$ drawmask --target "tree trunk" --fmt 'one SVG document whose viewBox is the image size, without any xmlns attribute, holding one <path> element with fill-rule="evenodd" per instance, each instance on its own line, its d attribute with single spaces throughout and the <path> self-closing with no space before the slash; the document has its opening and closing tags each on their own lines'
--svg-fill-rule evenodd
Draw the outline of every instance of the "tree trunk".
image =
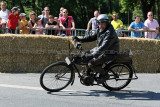
<svg viewBox="0 0 160 107">
<path fill-rule="evenodd" d="M 84 8 L 83 4 L 82 6 L 82 2 L 83 1 L 79 0 L 79 5 L 81 13 L 81 17 L 80 15 L 81 20 L 85 21 Z M 84 26 L 84 24 L 81 24 L 82 29 Z M 84 23 L 85 23 L 85 22 L 84 21 Z"/>
<path fill-rule="evenodd" d="M 12 7 L 16 6 L 15 5 L 15 0 L 12 0 Z"/>
<path fill-rule="evenodd" d="M 112 0 L 109 0 L 109 8 L 111 15 L 113 11 L 112 3 Z"/>
<path fill-rule="evenodd" d="M 157 20 L 159 24 L 160 22 L 160 20 L 159 15 L 160 17 L 159 12 L 159 0 L 157 0 L 156 7 L 157 5 Z"/>
<path fill-rule="evenodd" d="M 20 1 L 20 8 L 21 13 L 25 13 L 22 2 L 21 1 L 22 0 L 18 0 Z"/>
<path fill-rule="evenodd" d="M 35 12 L 36 7 L 35 4 L 36 0 L 32 0 L 32 5 L 31 3 L 32 6 L 32 8 Z"/>
<path fill-rule="evenodd" d="M 151 11 L 155 4 L 155 0 L 150 0 L 149 4 L 147 0 L 140 0 L 141 7 L 142 9 L 144 21 L 145 20 L 147 19 L 147 14 L 150 10 Z"/>
</svg>

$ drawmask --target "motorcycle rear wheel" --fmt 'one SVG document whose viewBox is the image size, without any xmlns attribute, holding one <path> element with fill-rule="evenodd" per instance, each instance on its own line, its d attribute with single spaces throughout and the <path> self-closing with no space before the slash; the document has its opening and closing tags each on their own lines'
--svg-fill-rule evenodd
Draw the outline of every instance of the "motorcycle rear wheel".
<svg viewBox="0 0 160 107">
<path fill-rule="evenodd" d="M 111 91 L 116 91 L 120 90 L 124 88 L 131 82 L 133 75 L 133 71 L 131 67 L 129 65 L 125 64 L 115 64 L 113 65 L 108 68 L 106 72 L 108 72 L 108 73 L 110 76 L 111 77 L 102 84 L 106 89 L 107 89 Z"/>
</svg>

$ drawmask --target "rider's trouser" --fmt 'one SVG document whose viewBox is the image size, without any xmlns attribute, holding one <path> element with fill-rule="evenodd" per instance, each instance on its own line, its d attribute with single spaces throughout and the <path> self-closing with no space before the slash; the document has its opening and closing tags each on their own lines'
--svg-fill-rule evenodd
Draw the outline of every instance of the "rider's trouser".
<svg viewBox="0 0 160 107">
<path fill-rule="evenodd" d="M 102 69 L 102 65 L 106 62 L 110 61 L 114 59 L 115 59 L 116 56 L 114 55 L 100 55 L 96 58 L 91 58 L 93 59 L 89 60 L 88 64 L 89 68 L 91 68 L 91 70 L 93 70 L 94 72 L 98 72 L 102 75 L 105 75 L 106 73 L 104 69 Z"/>
</svg>

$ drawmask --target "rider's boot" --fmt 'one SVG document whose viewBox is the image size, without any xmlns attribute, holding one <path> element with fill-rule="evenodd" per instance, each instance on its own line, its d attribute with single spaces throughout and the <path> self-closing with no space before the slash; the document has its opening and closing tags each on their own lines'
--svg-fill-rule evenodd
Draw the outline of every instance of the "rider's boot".
<svg viewBox="0 0 160 107">
<path fill-rule="evenodd" d="M 108 78 L 109 80 L 109 76 L 108 72 L 105 71 L 102 67 L 102 65 L 96 65 L 88 64 L 89 68 L 90 67 L 92 71 L 100 73 L 100 75 L 98 79 L 97 78 L 97 83 L 100 84 L 104 83 Z"/>
<path fill-rule="evenodd" d="M 107 73 L 103 68 L 99 68 L 99 71 L 100 75 L 98 80 L 97 81 L 98 84 L 102 84 L 103 83 L 108 79 L 109 79 L 110 75 L 109 77 L 108 71 Z"/>
</svg>

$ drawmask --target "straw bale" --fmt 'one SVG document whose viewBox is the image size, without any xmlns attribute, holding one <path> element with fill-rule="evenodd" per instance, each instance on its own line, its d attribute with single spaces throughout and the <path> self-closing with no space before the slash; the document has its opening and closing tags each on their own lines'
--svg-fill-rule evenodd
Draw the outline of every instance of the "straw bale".
<svg viewBox="0 0 160 107">
<path fill-rule="evenodd" d="M 159 65 L 158 70 L 157 72 L 160 73 L 160 39 L 157 43 L 158 51 L 158 63 L 157 61 L 158 65 Z"/>
<path fill-rule="evenodd" d="M 11 73 L 12 69 L 11 71 L 12 67 L 10 62 L 3 62 L 5 63 L 1 62 L 0 63 L 0 69 L 1 71 L 0 72 L 6 72 L 10 71 Z"/>
<path fill-rule="evenodd" d="M 120 49 L 122 49 L 122 50 L 126 48 L 128 48 L 132 50 L 141 50 L 152 51 L 157 50 L 157 44 L 158 40 L 151 39 L 137 38 L 124 38 L 120 37 L 119 40 L 120 38 Z"/>
<path fill-rule="evenodd" d="M 77 51 L 74 47 L 74 46 L 71 40 L 72 37 L 61 37 L 50 35 L 24 35 L 10 34 L 6 34 L 4 35 L 0 35 L 0 61 L 1 67 L 0 65 L 1 72 L 40 72 L 47 66 L 52 63 L 59 61 L 64 61 L 65 57 L 68 56 L 70 51 Z M 156 40 L 136 38 L 119 38 L 120 40 L 120 50 L 131 49 L 134 55 L 133 58 L 133 64 L 137 72 L 155 72 L 160 71 L 160 41 Z M 95 42 L 82 43 L 83 50 L 87 50 L 91 49 L 96 46 L 96 42 L 98 41 L 93 41 Z"/>
<path fill-rule="evenodd" d="M 158 53 L 156 52 L 149 51 L 139 50 L 135 50 L 137 51 L 133 51 L 133 56 L 134 54 L 133 59 L 133 65 L 134 65 L 136 70 L 139 72 L 156 72 L 158 69 L 158 62 L 157 64 L 158 60 Z"/>
<path fill-rule="evenodd" d="M 8 35 L 0 36 L 1 43 L 0 41 L 0 50 L 2 50 L 0 53 L 0 59 L 1 57 L 0 63 L 2 63 L 2 64 L 1 68 L 5 68 L 1 71 L 4 72 L 13 72 L 11 71 L 18 72 L 33 72 L 43 71 L 41 70 L 50 64 L 53 63 L 57 61 L 63 60 L 64 62 L 64 58 L 69 55 L 68 46 L 69 48 L 69 43 L 68 39 L 60 37 L 51 36 L 45 35 L 22 35 L 6 34 Z"/>
</svg>

